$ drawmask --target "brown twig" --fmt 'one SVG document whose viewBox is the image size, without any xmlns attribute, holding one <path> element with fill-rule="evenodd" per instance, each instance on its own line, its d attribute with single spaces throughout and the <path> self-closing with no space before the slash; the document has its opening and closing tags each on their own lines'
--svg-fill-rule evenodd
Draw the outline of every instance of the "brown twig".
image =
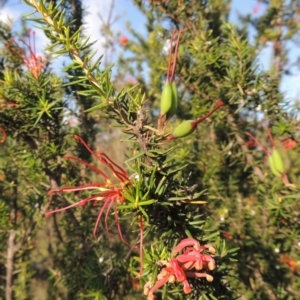
<svg viewBox="0 0 300 300">
<path fill-rule="evenodd" d="M 254 261 L 256 265 L 256 266 L 253 273 L 255 278 L 257 282 L 263 289 L 267 295 L 269 300 L 277 300 L 278 298 L 267 283 L 265 282 L 259 269 L 258 265 L 256 261 L 256 259 L 254 256 Z"/>
<path fill-rule="evenodd" d="M 14 229 L 9 230 L 9 235 L 7 245 L 7 254 L 6 273 L 6 300 L 12 300 L 13 298 L 13 277 L 14 259 L 16 251 L 15 250 L 15 238 L 16 234 Z"/>
</svg>

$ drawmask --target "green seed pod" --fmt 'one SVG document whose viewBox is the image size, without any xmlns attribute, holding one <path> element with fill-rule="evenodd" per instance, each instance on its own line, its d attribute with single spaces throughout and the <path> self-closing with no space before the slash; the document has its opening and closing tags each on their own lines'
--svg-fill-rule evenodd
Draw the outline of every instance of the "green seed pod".
<svg viewBox="0 0 300 300">
<path fill-rule="evenodd" d="M 167 114 L 167 117 L 170 118 L 171 118 L 176 114 L 178 106 L 178 92 L 177 87 L 175 82 L 174 81 L 171 83 L 173 95 L 172 96 L 172 105 L 170 110 Z"/>
<path fill-rule="evenodd" d="M 274 165 L 274 167 L 280 174 L 284 173 L 284 166 L 283 161 L 278 151 L 279 150 L 273 149 L 271 153 L 271 157 Z"/>
<path fill-rule="evenodd" d="M 268 155 L 268 160 L 270 168 L 273 174 L 274 175 L 278 177 L 281 177 L 281 173 L 277 171 L 274 165 L 273 159 L 271 155 L 269 157 Z"/>
<path fill-rule="evenodd" d="M 162 116 L 166 114 L 171 110 L 173 98 L 173 92 L 172 85 L 170 82 L 166 82 L 163 89 L 161 98 L 160 109 L 160 113 Z"/>
<path fill-rule="evenodd" d="M 194 121 L 192 120 L 186 120 L 176 127 L 171 136 L 173 136 L 172 140 L 173 139 L 176 138 L 180 138 L 185 137 L 189 135 L 194 132 L 194 131 L 196 127 L 194 126 L 193 125 Z"/>
</svg>

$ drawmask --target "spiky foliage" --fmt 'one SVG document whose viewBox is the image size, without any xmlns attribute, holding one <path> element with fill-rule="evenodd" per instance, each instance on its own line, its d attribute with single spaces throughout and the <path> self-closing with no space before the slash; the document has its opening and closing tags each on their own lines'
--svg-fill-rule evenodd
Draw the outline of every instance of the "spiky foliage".
<svg viewBox="0 0 300 300">
<path fill-rule="evenodd" d="M 46 278 L 48 298 L 141 299 L 143 291 L 148 299 L 233 299 L 239 296 L 249 299 L 293 299 L 298 297 L 299 271 L 297 248 L 299 241 L 298 211 L 297 124 L 294 115 L 288 115 L 285 100 L 278 87 L 283 69 L 280 62 L 275 69 L 263 73 L 258 69 L 256 45 L 249 44 L 246 27 L 248 21 L 258 27 L 257 45 L 263 35 L 274 43 L 274 52 L 283 38 L 281 34 L 275 41 L 264 27 L 278 21 L 287 7 L 280 1 L 270 3 L 263 22 L 245 17 L 243 30 L 227 23 L 230 2 L 225 0 L 203 1 L 133 1 L 146 17 L 149 36 L 142 36 L 131 28 L 134 39 L 122 43 L 128 54 L 119 60 L 117 79 L 129 74 L 137 79 L 139 87 L 113 81 L 111 72 L 91 50 L 92 45 L 81 28 L 83 11 L 80 1 L 24 0 L 38 14 L 27 16 L 39 24 L 51 42 L 46 56 L 39 56 L 28 42 L 20 40 L 8 26 L 1 25 L 1 40 L 3 48 L 0 88 L 1 97 L 0 127 L 6 138 L 0 146 L 1 237 L 8 242 L 1 244 L 1 269 L 6 269 L 6 286 L 1 286 L 2 297 L 8 299 L 37 297 L 37 278 Z M 164 51 L 167 40 L 175 30 L 183 29 L 178 50 L 176 74 L 173 79 L 178 89 L 176 118 L 165 124 L 164 130 L 157 128 L 158 108 L 167 69 L 171 69 L 173 50 Z M 71 59 L 61 78 L 51 70 L 52 57 L 63 56 Z M 192 119 L 188 134 L 178 133 L 177 124 Z M 278 34 L 280 26 L 288 26 L 295 35 L 295 26 L 283 20 L 281 24 L 276 23 Z M 146 66 L 150 74 L 142 79 L 140 71 Z M 217 105 L 222 107 L 213 114 L 208 112 Z M 275 61 L 285 55 L 281 47 Z M 257 107 L 263 107 L 263 112 L 257 115 Z M 270 143 L 264 142 L 266 135 L 271 138 Z M 119 158 L 112 157 L 117 148 Z M 271 157 L 272 167 L 265 153 Z M 229 248 L 222 239 L 227 239 Z"/>
<path fill-rule="evenodd" d="M 210 227 L 219 230 L 232 247 L 239 247 L 238 260 L 230 276 L 229 281 L 243 299 L 291 299 L 298 298 L 299 280 L 299 230 L 298 213 L 299 209 L 298 148 L 298 140 L 297 102 L 293 103 L 280 92 L 281 79 L 293 71 L 285 65 L 294 65 L 295 61 L 288 62 L 288 41 L 293 41 L 299 32 L 295 28 L 295 21 L 299 16 L 296 1 L 260 1 L 261 16 L 257 17 L 252 14 L 240 17 L 244 24 L 239 28 L 227 23 L 230 1 L 164 1 L 135 1 L 138 8 L 145 14 L 147 21 L 148 37 L 143 37 L 133 28 L 129 28 L 134 38 L 128 42 L 127 50 L 134 54 L 128 59 L 120 58 L 121 66 L 134 77 L 146 83 L 144 87 L 151 101 L 149 105 L 155 107 L 159 104 L 156 99 L 162 88 L 166 56 L 156 56 L 157 51 L 162 53 L 170 31 L 174 28 L 185 28 L 179 52 L 176 80 L 180 99 L 177 117 L 170 126 L 170 131 L 182 121 L 199 117 L 219 98 L 226 104 L 223 113 L 219 114 L 214 123 L 200 125 L 195 135 L 191 135 L 183 140 L 174 140 L 178 161 L 188 163 L 183 176 L 188 176 L 192 172 L 192 182 L 209 192 L 201 197 L 208 202 L 203 211 L 210 216 Z M 271 154 L 275 144 L 284 162 L 284 173 L 273 174 L 268 163 L 268 158 L 247 132 L 262 142 Z M 261 71 L 258 62 L 258 56 L 267 43 L 272 46 L 272 62 L 269 70 Z M 256 28 L 254 43 L 249 42 L 248 27 Z M 140 79 L 145 61 L 149 70 L 149 78 Z M 269 141 L 266 126 L 273 133 L 275 142 Z"/>
</svg>

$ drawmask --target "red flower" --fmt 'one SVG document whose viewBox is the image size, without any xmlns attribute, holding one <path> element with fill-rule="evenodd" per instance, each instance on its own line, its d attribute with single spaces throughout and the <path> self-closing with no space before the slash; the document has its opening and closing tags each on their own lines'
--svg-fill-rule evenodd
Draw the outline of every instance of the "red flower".
<svg viewBox="0 0 300 300">
<path fill-rule="evenodd" d="M 188 278 L 205 278 L 209 282 L 213 281 L 213 276 L 205 272 L 197 272 L 201 270 L 214 270 L 216 266 L 214 258 L 209 254 L 203 253 L 204 249 L 213 254 L 215 253 L 215 249 L 212 245 L 208 244 L 201 246 L 199 242 L 192 238 L 186 238 L 179 243 L 172 251 L 173 255 L 179 252 L 183 251 L 183 254 L 178 255 L 170 260 L 157 276 L 157 280 L 153 287 L 151 281 L 147 282 L 144 287 L 144 294 L 148 296 L 148 300 L 154 300 L 154 292 L 168 282 L 170 283 L 179 282 L 183 284 L 183 290 L 186 295 L 192 292 L 191 286 L 188 281 Z"/>
<path fill-rule="evenodd" d="M 75 139 L 79 140 L 90 153 L 98 160 L 109 168 L 120 183 L 120 186 L 113 183 L 110 179 L 108 175 L 96 167 L 85 161 L 73 156 L 67 156 L 66 159 L 78 162 L 88 167 L 96 172 L 105 179 L 103 181 L 89 184 L 77 187 L 64 187 L 48 191 L 50 194 L 66 192 L 82 191 L 87 190 L 96 190 L 95 194 L 71 205 L 48 212 L 45 216 L 47 217 L 55 213 L 69 209 L 78 206 L 83 206 L 90 202 L 94 202 L 95 205 L 100 202 L 104 202 L 97 218 L 93 233 L 95 238 L 96 238 L 98 226 L 106 208 L 105 221 L 106 232 L 110 234 L 107 221 L 110 209 L 114 206 L 114 215 L 120 238 L 124 243 L 128 244 L 123 237 L 120 226 L 118 214 L 115 204 L 119 202 L 124 202 L 125 200 L 123 192 L 127 185 L 131 183 L 126 171 L 114 162 L 103 152 L 97 153 L 90 148 L 80 136 L 74 135 Z"/>
<path fill-rule="evenodd" d="M 258 13 L 260 9 L 260 5 L 258 2 L 253 8 L 253 10 L 252 10 L 254 14 Z"/>
<path fill-rule="evenodd" d="M 247 142 L 246 140 L 246 145 L 247 147 L 252 148 L 256 146 L 256 142 L 253 140 L 248 140 Z"/>
<path fill-rule="evenodd" d="M 29 30 L 28 33 L 28 40 L 26 41 L 22 39 L 19 39 L 19 43 L 16 42 L 15 39 L 11 39 L 14 45 L 14 47 L 11 45 L 6 45 L 6 48 L 13 54 L 17 56 L 28 69 L 35 78 L 38 78 L 41 73 L 42 69 L 45 65 L 46 63 L 41 56 L 37 55 L 36 51 L 35 36 L 35 31 Z M 19 44 L 22 44 L 26 47 L 23 47 Z"/>
<path fill-rule="evenodd" d="M 125 80 L 128 84 L 132 85 L 136 85 L 137 84 L 137 80 L 133 77 L 131 76 L 129 76 L 125 78 Z"/>
<path fill-rule="evenodd" d="M 297 142 L 293 139 L 288 138 L 286 139 L 285 139 L 281 141 L 285 150 L 287 150 L 295 148 L 297 146 Z"/>
<path fill-rule="evenodd" d="M 126 36 L 122 36 L 119 38 L 119 42 L 121 46 L 126 47 L 128 43 L 128 37 Z"/>
<path fill-rule="evenodd" d="M 300 263 L 294 260 L 287 254 L 280 254 L 278 261 L 284 264 L 293 272 L 300 273 Z"/>
</svg>

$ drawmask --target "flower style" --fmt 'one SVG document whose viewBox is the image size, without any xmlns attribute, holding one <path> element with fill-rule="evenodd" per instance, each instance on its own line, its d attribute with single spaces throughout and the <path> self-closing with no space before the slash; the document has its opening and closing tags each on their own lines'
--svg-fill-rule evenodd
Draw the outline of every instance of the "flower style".
<svg viewBox="0 0 300 300">
<path fill-rule="evenodd" d="M 104 182 L 93 183 L 77 187 L 64 187 L 48 191 L 51 195 L 55 193 L 69 192 L 89 190 L 97 190 L 96 194 L 63 208 L 56 209 L 45 214 L 46 217 L 58 212 L 63 211 L 78 206 L 83 206 L 90 202 L 96 203 L 102 200 L 103 204 L 96 221 L 93 234 L 96 239 L 98 226 L 106 208 L 105 223 L 106 232 L 110 234 L 108 227 L 108 218 L 109 212 L 113 205 L 119 202 L 125 202 L 123 191 L 127 184 L 131 185 L 131 182 L 125 170 L 114 162 L 103 152 L 97 153 L 92 150 L 81 137 L 75 135 L 74 137 L 83 144 L 83 145 L 92 155 L 109 168 L 120 183 L 119 187 L 111 181 L 107 174 L 89 163 L 73 156 L 67 156 L 66 159 L 78 162 L 88 167 L 96 172 L 104 178 Z M 128 245 L 122 234 L 117 209 L 114 205 L 114 215 L 119 235 L 122 241 Z"/>
<path fill-rule="evenodd" d="M 183 284 L 183 290 L 186 295 L 192 292 L 191 286 L 188 281 L 188 278 L 205 278 L 209 282 L 213 281 L 213 276 L 204 271 L 200 272 L 197 272 L 201 270 L 213 270 L 217 267 L 214 258 L 209 254 L 202 253 L 205 249 L 212 254 L 215 254 L 215 249 L 212 245 L 208 244 L 201 246 L 199 242 L 192 238 L 186 238 L 179 243 L 172 251 L 172 255 L 177 255 L 175 258 L 170 259 L 170 260 L 157 276 L 157 282 L 153 286 L 151 281 L 147 282 L 144 287 L 144 294 L 148 296 L 148 300 L 154 300 L 154 292 L 168 282 L 170 283 L 179 282 Z M 183 253 L 178 255 L 177 253 L 182 251 Z"/>
<path fill-rule="evenodd" d="M 14 38 L 12 38 L 12 41 L 15 47 L 13 47 L 9 45 L 6 46 L 9 51 L 13 54 L 17 56 L 28 69 L 35 78 L 37 79 L 41 73 L 42 69 L 45 65 L 46 63 L 41 56 L 37 55 L 36 50 L 35 35 L 35 31 L 29 30 L 28 33 L 28 40 L 26 41 L 22 39 L 18 39 L 19 43 L 16 42 Z M 19 46 L 21 42 L 25 47 Z"/>
</svg>

